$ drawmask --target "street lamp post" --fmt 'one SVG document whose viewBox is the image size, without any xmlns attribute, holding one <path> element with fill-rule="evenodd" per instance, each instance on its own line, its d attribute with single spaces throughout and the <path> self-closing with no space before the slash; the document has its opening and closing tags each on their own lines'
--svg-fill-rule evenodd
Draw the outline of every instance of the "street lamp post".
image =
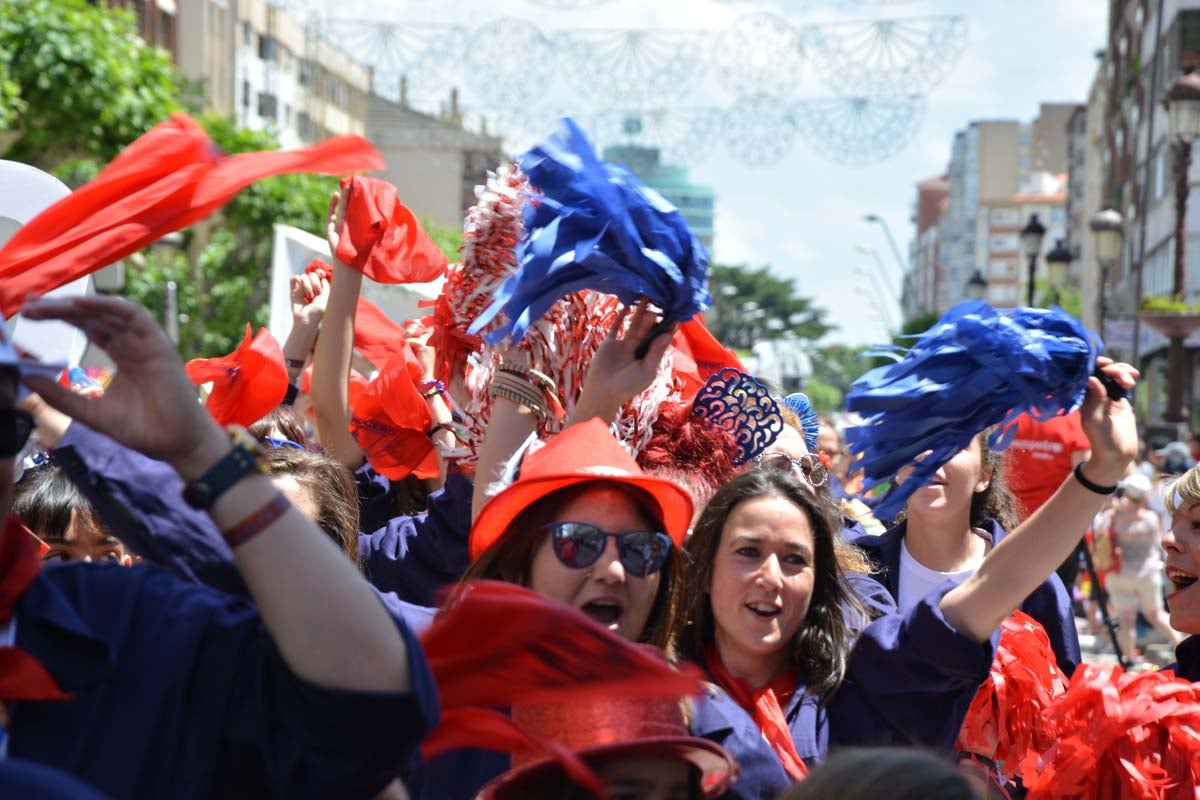
<svg viewBox="0 0 1200 800">
<path fill-rule="evenodd" d="M 984 300 L 987 296 L 988 283 L 979 269 L 976 269 L 969 280 L 966 287 L 966 295 L 969 299 L 976 300 Z"/>
<path fill-rule="evenodd" d="M 1107 310 L 1106 301 L 1107 287 L 1112 268 L 1120 254 L 1123 234 L 1123 219 L 1121 214 L 1114 209 L 1108 208 L 1097 212 L 1089 218 L 1089 227 L 1092 232 L 1097 260 L 1100 267 L 1100 278 L 1097 302 L 1097 328 L 1103 338 Z"/>
<path fill-rule="evenodd" d="M 1176 144 L 1175 174 L 1176 192 L 1175 256 L 1172 295 L 1183 301 L 1186 288 L 1186 213 L 1190 190 L 1189 174 L 1193 142 L 1200 134 L 1200 76 L 1189 72 L 1179 77 L 1165 95 L 1164 104 L 1168 112 L 1168 129 Z M 1186 334 L 1176 329 L 1169 337 L 1167 391 L 1167 407 L 1163 415 L 1165 420 L 1178 423 L 1190 420 L 1191 415 L 1185 403 L 1185 392 L 1188 373 L 1184 341 Z"/>
<path fill-rule="evenodd" d="M 1046 229 L 1035 212 L 1020 233 L 1020 242 L 1021 248 L 1028 260 L 1027 306 L 1034 307 L 1035 281 L 1037 258 L 1041 251 L 1045 235 Z"/>
<path fill-rule="evenodd" d="M 902 256 L 897 244 L 885 219 L 876 214 L 873 213 L 864 215 L 864 221 L 871 223 L 877 223 L 882 227 L 896 260 L 902 276 L 908 272 L 905 266 L 905 260 Z"/>
<path fill-rule="evenodd" d="M 1053 301 L 1056 305 L 1061 302 L 1060 289 L 1067 281 L 1070 263 L 1073 259 L 1072 254 L 1062 238 L 1056 240 L 1055 246 L 1046 256 L 1048 278 L 1053 294 Z"/>
</svg>

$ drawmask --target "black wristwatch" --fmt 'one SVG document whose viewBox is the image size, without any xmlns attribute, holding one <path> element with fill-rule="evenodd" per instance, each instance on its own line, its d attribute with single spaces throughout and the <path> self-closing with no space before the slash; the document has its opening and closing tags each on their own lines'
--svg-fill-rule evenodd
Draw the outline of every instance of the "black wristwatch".
<svg viewBox="0 0 1200 800">
<path fill-rule="evenodd" d="M 266 474 L 267 470 L 263 450 L 257 441 L 242 426 L 230 425 L 226 429 L 230 436 L 233 446 L 230 452 L 216 463 L 199 478 L 186 484 L 183 491 L 183 497 L 190 506 L 197 509 L 206 509 L 211 507 L 218 497 L 251 472 Z"/>
</svg>

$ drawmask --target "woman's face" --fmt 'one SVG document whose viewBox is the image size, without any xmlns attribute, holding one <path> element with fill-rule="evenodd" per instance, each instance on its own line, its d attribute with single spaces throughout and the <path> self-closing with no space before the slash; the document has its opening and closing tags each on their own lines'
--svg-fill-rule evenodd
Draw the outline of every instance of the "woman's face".
<svg viewBox="0 0 1200 800">
<path fill-rule="evenodd" d="M 936 514 L 940 516 L 965 517 L 969 520 L 971 503 L 975 494 L 987 488 L 991 477 L 991 470 L 983 468 L 981 448 L 977 439 L 972 439 L 970 446 L 961 451 L 935 472 L 929 482 L 915 492 L 908 501 L 908 512 L 910 516 Z M 901 481 L 905 480 L 911 472 L 911 467 L 900 472 Z"/>
<path fill-rule="evenodd" d="M 36 532 L 50 549 L 43 557 L 43 561 L 62 561 L 111 562 L 129 565 L 132 559 L 126 554 L 123 544 L 106 529 L 88 520 L 88 515 L 81 517 L 77 514 L 72 514 L 71 522 L 63 537 L 44 536 L 41 532 Z"/>
<path fill-rule="evenodd" d="M 1167 554 L 1165 572 L 1169 585 L 1166 601 L 1170 614 L 1171 628 L 1189 634 L 1200 634 L 1200 589 L 1197 585 L 1200 574 L 1200 503 L 1193 502 L 1185 505 L 1174 515 L 1171 529 L 1165 534 L 1162 544 Z"/>
<path fill-rule="evenodd" d="M 813 527 L 807 513 L 784 497 L 770 494 L 742 502 L 733 509 L 726 521 L 713 565 L 709 591 L 718 653 L 727 668 L 747 674 L 747 667 L 738 666 L 757 661 L 759 671 L 769 669 L 773 677 L 786 666 L 791 643 L 807 615 L 815 580 L 815 544 Z"/>
<path fill-rule="evenodd" d="M 609 537 L 599 559 L 587 569 L 573 569 L 563 564 L 556 555 L 549 534 L 545 533 L 534 554 L 529 583 L 532 590 L 546 597 L 578 608 L 601 625 L 630 641 L 638 641 L 646 627 L 662 577 L 661 570 L 643 578 L 627 574 L 619 559 L 616 541 Z M 628 494 L 613 487 L 597 486 L 576 496 L 557 513 L 551 522 L 576 522 L 589 524 L 609 533 L 659 530 L 661 526 L 654 522 Z"/>
</svg>

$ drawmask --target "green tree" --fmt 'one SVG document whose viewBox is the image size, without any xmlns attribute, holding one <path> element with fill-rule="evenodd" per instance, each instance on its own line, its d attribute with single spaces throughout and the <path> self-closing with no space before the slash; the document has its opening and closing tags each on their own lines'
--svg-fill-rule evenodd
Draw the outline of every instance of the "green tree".
<svg viewBox="0 0 1200 800">
<path fill-rule="evenodd" d="M 845 395 L 849 390 L 854 381 L 873 366 L 872 360 L 863 355 L 870 348 L 862 347 L 850 347 L 842 345 L 831 345 L 817 349 L 813 355 L 813 374 L 808 384 L 810 388 L 816 383 L 828 387 L 837 393 L 836 401 L 832 402 L 828 408 L 817 408 L 817 402 L 810 393 L 810 398 L 819 412 L 830 411 L 840 409 Z"/>
<path fill-rule="evenodd" d="M 754 268 L 713 264 L 710 268 L 710 287 L 713 298 L 713 307 L 706 315 L 706 321 L 716 338 L 728 346 L 746 348 L 761 338 L 791 335 L 814 343 L 835 328 L 825 320 L 826 309 L 815 306 L 811 299 L 798 294 L 793 280 L 780 278 L 772 274 L 768 267 Z"/>
<path fill-rule="evenodd" d="M 148 46 L 138 37 L 135 14 L 80 0 L 3 0 L 3 12 L 0 16 L 0 152 L 4 157 L 49 169 L 72 157 L 92 157 L 106 162 L 135 137 L 183 106 L 188 84 L 172 64 L 169 54 Z"/>
</svg>

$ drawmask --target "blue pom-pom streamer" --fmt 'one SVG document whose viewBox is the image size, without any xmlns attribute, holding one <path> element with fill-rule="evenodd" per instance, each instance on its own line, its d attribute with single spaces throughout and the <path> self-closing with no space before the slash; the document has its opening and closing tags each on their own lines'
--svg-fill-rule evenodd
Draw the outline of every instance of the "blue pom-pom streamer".
<svg viewBox="0 0 1200 800">
<path fill-rule="evenodd" d="M 794 393 L 782 399 L 782 403 L 796 414 L 800 421 L 806 445 L 810 453 L 816 453 L 819 433 L 819 422 L 818 417 L 808 397 L 803 393 Z"/>
<path fill-rule="evenodd" d="M 708 289 L 708 255 L 677 209 L 624 168 L 599 160 L 585 134 L 573 120 L 565 118 L 561 130 L 520 157 L 519 164 L 533 186 L 543 192 L 525 207 L 525 234 L 517 248 L 518 270 L 500 286 L 488 308 L 475 321 L 469 331 L 476 334 L 503 309 L 508 319 L 486 337 L 494 345 L 506 336 L 519 343 L 532 323 L 541 317 L 560 297 L 585 289 L 616 295 L 623 303 L 632 303 L 644 295 L 661 310 L 668 320 L 684 322 L 712 305 Z"/>
<path fill-rule="evenodd" d="M 863 456 L 858 463 L 865 472 L 864 492 L 891 479 L 903 466 L 914 465 L 913 473 L 900 485 L 894 486 L 876 507 L 876 517 L 895 519 L 909 497 L 979 433 L 995 425 L 1002 426 L 989 439 L 995 450 L 1006 447 L 1014 431 L 1007 427 L 1023 412 L 1042 422 L 1080 407 L 1102 343 L 1077 320 L 1061 309 L 1022 308 L 998 310 L 981 301 L 967 301 L 950 310 L 932 328 L 920 335 L 901 361 L 872 370 L 856 380 L 846 398 L 846 409 L 861 415 L 865 423 L 845 430 L 850 452 Z"/>
<path fill-rule="evenodd" d="M 771 397 L 768 388 L 753 377 L 733 368 L 728 367 L 720 370 L 709 377 L 694 399 L 692 413 L 732 433 L 737 443 L 738 451 L 734 461 L 736 465 L 746 464 L 774 442 L 783 428 L 784 422 L 776 401 Z"/>
</svg>

